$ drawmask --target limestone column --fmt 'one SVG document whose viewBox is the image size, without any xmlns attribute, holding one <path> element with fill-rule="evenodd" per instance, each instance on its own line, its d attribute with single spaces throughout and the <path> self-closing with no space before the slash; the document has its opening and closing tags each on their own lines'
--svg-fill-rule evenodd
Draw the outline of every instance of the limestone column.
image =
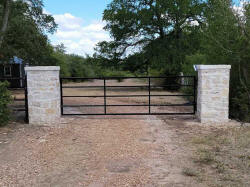
<svg viewBox="0 0 250 187">
<path fill-rule="evenodd" d="M 30 124 L 35 125 L 49 125 L 58 123 L 61 115 L 60 110 L 60 80 L 59 75 L 60 67 L 52 66 L 39 66 L 35 67 L 25 67 L 25 69 L 27 76 L 28 103 L 29 119 Z"/>
<path fill-rule="evenodd" d="M 198 72 L 198 90 L 197 95 L 198 93 L 197 100 L 197 116 L 201 123 L 213 122 L 228 122 L 229 118 L 229 89 L 230 73 L 231 65 L 197 65 L 196 68 Z"/>
</svg>

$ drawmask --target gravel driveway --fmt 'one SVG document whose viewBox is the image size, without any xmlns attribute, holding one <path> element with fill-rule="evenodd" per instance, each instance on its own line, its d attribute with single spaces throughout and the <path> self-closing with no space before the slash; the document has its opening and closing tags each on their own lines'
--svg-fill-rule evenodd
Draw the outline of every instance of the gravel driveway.
<svg viewBox="0 0 250 187">
<path fill-rule="evenodd" d="M 176 129 L 166 123 L 183 125 L 183 121 L 192 121 L 192 118 L 179 120 L 173 119 L 160 119 L 154 116 L 150 116 L 132 117 L 124 116 L 120 117 L 99 118 L 95 117 L 90 118 L 64 118 L 59 126 L 51 127 L 35 127 L 18 124 L 13 124 L 9 127 L 0 129 L 1 144 L 0 145 L 0 186 L 91 186 L 95 187 L 104 186 L 192 186 L 199 186 L 189 178 L 182 175 L 182 166 L 186 162 L 185 157 L 188 153 L 184 146 L 179 146 L 183 140 L 181 136 L 177 138 Z"/>
</svg>

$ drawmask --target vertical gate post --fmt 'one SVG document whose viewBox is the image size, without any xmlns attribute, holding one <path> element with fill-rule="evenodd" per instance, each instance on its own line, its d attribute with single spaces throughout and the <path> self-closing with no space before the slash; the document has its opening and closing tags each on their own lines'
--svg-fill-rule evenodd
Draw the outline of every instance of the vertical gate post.
<svg viewBox="0 0 250 187">
<path fill-rule="evenodd" d="M 148 86 L 149 96 L 148 100 L 149 98 L 148 104 L 149 102 L 149 114 L 151 114 L 151 77 L 149 77 L 148 80 Z"/>
<path fill-rule="evenodd" d="M 201 123 L 213 122 L 228 122 L 229 118 L 229 89 L 230 73 L 231 65 L 197 65 L 196 68 L 198 72 L 198 83 L 197 112 L 197 116 Z"/>
<path fill-rule="evenodd" d="M 29 123 L 29 116 L 28 111 L 29 113 L 28 106 L 28 97 L 27 82 L 27 76 L 25 76 L 24 83 L 25 98 L 25 122 L 28 123 Z"/>
<path fill-rule="evenodd" d="M 36 67 L 25 67 L 25 69 L 27 76 L 28 101 L 29 119 L 29 123 L 33 125 L 49 125 L 58 123 L 60 119 L 61 114 L 60 103 L 60 84 L 59 75 L 60 67 L 52 66 L 38 66 Z"/>
</svg>

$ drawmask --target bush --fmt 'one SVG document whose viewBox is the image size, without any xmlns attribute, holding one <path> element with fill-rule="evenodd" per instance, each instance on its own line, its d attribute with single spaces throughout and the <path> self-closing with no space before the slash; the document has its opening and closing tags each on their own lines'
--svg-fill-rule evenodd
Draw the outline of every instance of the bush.
<svg viewBox="0 0 250 187">
<path fill-rule="evenodd" d="M 231 94 L 230 101 L 230 117 L 241 121 L 250 122 L 250 105 L 248 99 L 247 93 L 240 87 L 235 86 L 235 94 Z"/>
<path fill-rule="evenodd" d="M 0 126 L 6 125 L 10 119 L 10 110 L 8 108 L 8 103 L 9 105 L 12 101 L 11 95 L 8 89 L 7 88 L 9 84 L 8 82 L 0 82 Z"/>
<path fill-rule="evenodd" d="M 117 78 L 118 83 L 119 82 L 122 82 L 123 80 L 124 79 L 120 77 L 124 77 L 132 77 L 133 75 L 132 73 L 125 71 L 117 71 L 107 70 L 103 72 L 102 76 L 107 77 L 118 77 L 120 78 Z"/>
</svg>

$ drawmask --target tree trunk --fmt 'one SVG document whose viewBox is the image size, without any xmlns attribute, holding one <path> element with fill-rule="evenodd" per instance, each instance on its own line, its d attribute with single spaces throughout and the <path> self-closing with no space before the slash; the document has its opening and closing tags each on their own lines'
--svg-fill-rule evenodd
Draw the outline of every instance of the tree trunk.
<svg viewBox="0 0 250 187">
<path fill-rule="evenodd" d="M 0 33 L 0 49 L 1 47 L 4 39 L 4 35 L 7 29 L 9 17 L 10 9 L 10 0 L 6 0 L 4 1 L 3 16 L 2 23 Z"/>
</svg>

